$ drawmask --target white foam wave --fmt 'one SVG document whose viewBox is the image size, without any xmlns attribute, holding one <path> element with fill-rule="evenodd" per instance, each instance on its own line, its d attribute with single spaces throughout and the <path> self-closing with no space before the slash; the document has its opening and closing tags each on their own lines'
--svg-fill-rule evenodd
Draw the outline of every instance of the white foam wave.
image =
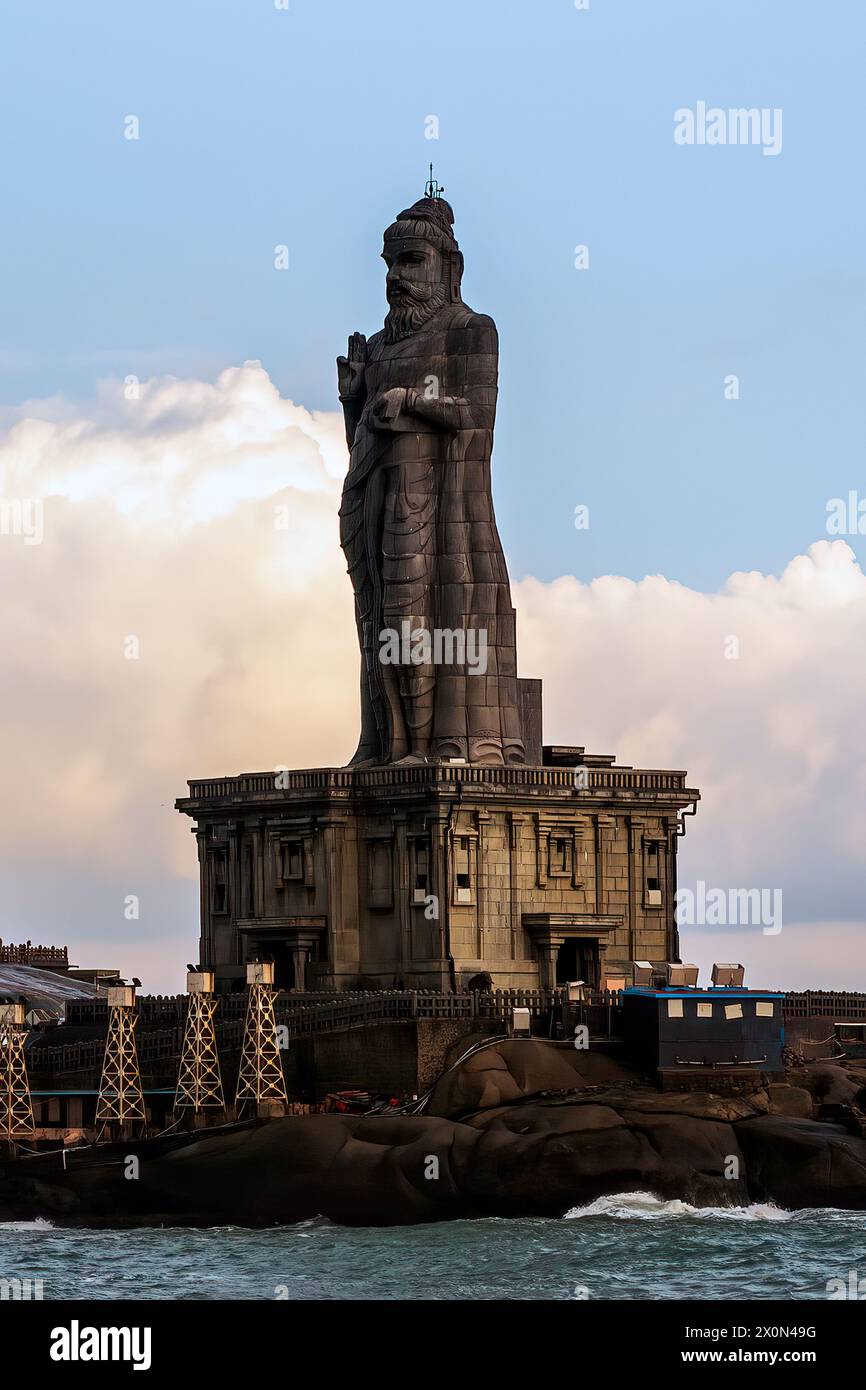
<svg viewBox="0 0 866 1390">
<path fill-rule="evenodd" d="M 0 1231 L 6 1232 L 25 1231 L 37 1229 L 54 1229 L 54 1223 L 44 1218 L 38 1218 L 28 1221 L 20 1221 L 0 1222 Z"/>
<path fill-rule="evenodd" d="M 662 1220 L 676 1218 L 691 1218 L 707 1220 L 784 1222 L 795 1219 L 798 1214 L 778 1207 L 771 1203 L 756 1203 L 746 1206 L 698 1207 L 678 1199 L 665 1200 L 649 1192 L 632 1192 L 601 1197 L 585 1206 L 569 1209 L 564 1219 L 581 1219 L 591 1217 L 604 1217 L 622 1220 Z"/>
</svg>

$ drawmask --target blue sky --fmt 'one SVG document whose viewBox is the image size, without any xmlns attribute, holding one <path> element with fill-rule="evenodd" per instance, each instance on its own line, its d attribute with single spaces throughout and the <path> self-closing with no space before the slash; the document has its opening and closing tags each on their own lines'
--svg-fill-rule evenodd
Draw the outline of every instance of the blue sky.
<svg viewBox="0 0 866 1390">
<path fill-rule="evenodd" d="M 75 6 L 50 1 L 5 11 L 0 38 L 0 125 L 3 135 L 4 216 L 0 225 L 0 403 L 61 393 L 87 399 L 100 377 L 168 371 L 212 380 L 221 368 L 259 357 L 284 394 L 312 409 L 335 408 L 334 359 L 352 328 L 371 333 L 384 317 L 380 233 L 396 212 L 421 192 L 430 158 L 456 211 L 468 302 L 497 318 L 501 336 L 501 400 L 494 464 L 497 511 L 514 578 L 657 573 L 709 590 L 737 568 L 775 572 L 824 532 L 826 499 L 866 485 L 862 459 L 864 262 L 861 86 L 865 12 L 849 3 L 748 0 L 593 0 L 583 13 L 569 0 L 400 0 L 292 0 L 286 12 L 263 0 L 152 0 L 145 6 L 98 0 Z M 673 140 L 673 111 L 696 104 L 783 108 L 783 148 L 777 158 L 751 147 L 678 147 Z M 740 400 L 725 401 L 722 382 L 730 372 L 740 377 Z M 290 270 L 274 271 L 275 244 L 290 246 Z M 574 270 L 573 247 L 588 244 L 590 270 Z M 575 505 L 590 506 L 590 529 L 574 530 Z M 122 138 L 126 115 L 139 116 L 140 140 Z M 426 116 L 439 117 L 439 140 L 425 139 Z"/>
</svg>

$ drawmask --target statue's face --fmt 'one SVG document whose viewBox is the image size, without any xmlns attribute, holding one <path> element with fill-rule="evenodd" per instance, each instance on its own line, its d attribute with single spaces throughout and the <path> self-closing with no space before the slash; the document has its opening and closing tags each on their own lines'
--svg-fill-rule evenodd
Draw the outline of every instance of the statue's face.
<svg viewBox="0 0 866 1390">
<path fill-rule="evenodd" d="M 426 241 L 414 240 L 386 242 L 382 255 L 387 265 L 386 292 L 389 305 L 393 308 L 400 308 L 423 303 L 434 295 L 441 285 L 443 270 L 442 256 L 438 249 Z"/>
</svg>

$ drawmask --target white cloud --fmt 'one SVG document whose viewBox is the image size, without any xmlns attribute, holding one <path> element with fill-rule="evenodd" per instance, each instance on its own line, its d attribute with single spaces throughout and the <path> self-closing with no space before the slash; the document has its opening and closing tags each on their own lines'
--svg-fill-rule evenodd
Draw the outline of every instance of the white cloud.
<svg viewBox="0 0 866 1390">
<path fill-rule="evenodd" d="M 45 863 L 113 886 L 197 873 L 188 824 L 171 809 L 187 778 L 287 765 L 308 766 L 346 761 L 357 734 L 357 666 L 351 592 L 338 542 L 337 509 L 346 449 L 339 414 L 312 412 L 281 398 L 259 363 L 222 372 L 215 384 L 162 377 L 143 383 L 139 400 L 126 400 L 122 382 L 106 382 L 86 407 L 56 398 L 0 411 L 0 496 L 44 498 L 44 543 L 26 547 L 19 536 L 0 536 L 5 792 L 0 821 L 5 865 L 34 876 Z M 793 560 L 781 577 L 734 574 L 719 594 L 701 594 L 666 578 L 526 581 L 515 586 L 522 673 L 544 676 L 546 738 L 617 754 L 619 762 L 686 769 L 705 797 L 683 845 L 683 875 L 723 886 L 782 886 L 789 921 L 850 921 L 860 912 L 862 849 L 866 836 L 866 752 L 860 737 L 866 668 L 866 580 L 846 543 L 821 541 Z M 124 660 L 124 639 L 133 634 L 142 643 L 139 661 Z M 76 920 L 28 935 L 76 935 Z M 788 927 L 766 947 L 784 957 Z M 288 530 L 276 527 L 277 507 L 287 508 Z M 724 657 L 731 637 L 739 641 L 739 659 Z"/>
</svg>

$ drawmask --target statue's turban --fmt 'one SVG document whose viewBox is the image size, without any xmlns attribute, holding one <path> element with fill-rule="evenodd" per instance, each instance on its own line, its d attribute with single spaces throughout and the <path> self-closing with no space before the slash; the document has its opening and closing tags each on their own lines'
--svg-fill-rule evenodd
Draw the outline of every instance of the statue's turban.
<svg viewBox="0 0 866 1390">
<path fill-rule="evenodd" d="M 458 251 L 458 244 L 453 234 L 454 213 L 450 205 L 443 198 L 424 197 L 398 214 L 397 220 L 385 231 L 384 240 L 420 238 L 434 245 L 441 251 Z"/>
</svg>

